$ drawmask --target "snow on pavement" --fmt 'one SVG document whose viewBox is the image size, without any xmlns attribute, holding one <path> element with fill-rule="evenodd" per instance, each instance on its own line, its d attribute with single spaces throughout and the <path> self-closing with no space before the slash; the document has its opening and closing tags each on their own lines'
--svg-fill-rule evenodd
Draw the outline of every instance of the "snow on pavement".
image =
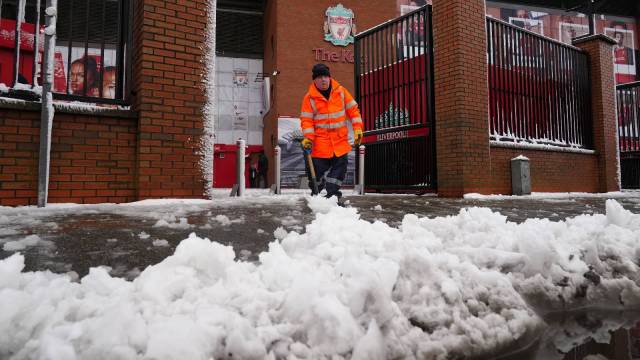
<svg viewBox="0 0 640 360">
<path fill-rule="evenodd" d="M 535 332 L 543 326 L 540 309 L 557 310 L 597 306 L 631 309 L 640 307 L 638 260 L 640 251 L 640 216 L 623 209 L 614 199 L 606 202 L 606 215 L 584 215 L 558 222 L 533 218 L 521 224 L 506 221 L 506 217 L 485 208 L 465 208 L 456 216 L 425 218 L 407 214 L 398 229 L 378 221 L 372 223 L 360 219 L 356 209 L 338 207 L 330 199 L 308 198 L 308 205 L 317 215 L 303 234 L 278 228 L 268 251 L 259 255 L 259 263 L 236 261 L 233 248 L 191 235 L 178 246 L 174 254 L 160 263 L 147 268 L 133 281 L 111 277 L 105 268 L 94 268 L 78 282 L 71 277 L 47 272 L 22 272 L 25 257 L 17 253 L 0 263 L 0 334 L 0 358 L 25 359 L 235 359 L 315 358 L 328 355 L 350 359 L 439 358 L 481 355 L 508 347 L 515 339 Z"/>
</svg>

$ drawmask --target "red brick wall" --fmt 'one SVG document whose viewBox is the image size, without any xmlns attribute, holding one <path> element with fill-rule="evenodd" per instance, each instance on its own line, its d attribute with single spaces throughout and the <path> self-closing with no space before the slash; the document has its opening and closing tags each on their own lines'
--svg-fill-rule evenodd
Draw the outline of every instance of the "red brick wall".
<svg viewBox="0 0 640 360">
<path fill-rule="evenodd" d="M 264 29 L 263 46 L 264 50 L 263 67 L 265 73 L 270 74 L 278 67 L 277 62 L 277 48 L 278 40 L 277 29 L 278 17 L 276 1 L 267 1 L 265 5 L 264 16 Z M 275 83 L 279 80 L 278 76 L 271 78 L 271 100 L 272 102 L 270 110 L 264 116 L 263 143 L 265 154 L 269 160 L 268 172 L 267 176 L 269 183 L 273 183 L 274 176 L 274 166 L 270 166 L 274 163 L 274 148 L 277 144 L 277 136 L 278 102 L 279 94 Z"/>
<path fill-rule="evenodd" d="M 137 180 L 138 199 L 166 197 L 199 198 L 205 195 L 203 176 L 199 163 L 201 158 L 199 154 L 203 125 L 202 109 L 205 103 L 204 89 L 202 82 L 204 67 L 202 51 L 207 22 L 206 12 L 207 0 L 142 0 L 137 2 L 134 18 L 143 20 L 134 22 L 133 89 L 136 94 L 133 108 L 139 111 L 138 172 Z"/>
<path fill-rule="evenodd" d="M 491 147 L 491 179 L 490 192 L 494 194 L 512 194 L 511 179 L 511 159 L 523 155 L 530 159 L 530 169 L 532 192 L 599 192 L 598 157 L 594 154 L 586 154 L 531 150 Z"/>
<path fill-rule="evenodd" d="M 488 103 L 485 15 L 485 0 L 433 0 L 434 91 L 435 97 L 438 194 L 442 196 L 458 197 L 470 192 L 489 193 L 491 168 L 488 131 Z"/>
<path fill-rule="evenodd" d="M 619 163 L 618 159 L 617 122 L 614 68 L 612 53 L 613 49 L 613 40 L 600 35 L 579 41 L 575 44 L 589 54 L 592 100 L 591 98 L 592 110 L 594 146 L 599 155 L 598 167 L 600 187 L 599 191 L 604 192 L 621 190 L 618 175 Z"/>
<path fill-rule="evenodd" d="M 77 115 L 58 112 L 54 118 L 52 136 L 49 203 L 71 202 L 78 203 L 125 202 L 135 201 L 135 164 L 137 118 Z M 36 110 L 0 109 L 0 205 L 37 205 L 40 112 Z"/>
<path fill-rule="evenodd" d="M 139 118 L 91 116 L 57 113 L 53 123 L 49 202 L 75 202 L 80 203 L 123 202 L 155 197 L 203 197 L 205 188 L 200 163 L 200 143 L 203 130 L 202 110 L 205 100 L 202 78 L 204 68 L 202 51 L 206 26 L 206 0 L 138 0 L 133 18 L 132 105 Z M 24 205 L 37 203 L 37 176 L 39 144 L 39 104 L 27 104 L 23 110 L 0 109 L 0 205 Z"/>
</svg>

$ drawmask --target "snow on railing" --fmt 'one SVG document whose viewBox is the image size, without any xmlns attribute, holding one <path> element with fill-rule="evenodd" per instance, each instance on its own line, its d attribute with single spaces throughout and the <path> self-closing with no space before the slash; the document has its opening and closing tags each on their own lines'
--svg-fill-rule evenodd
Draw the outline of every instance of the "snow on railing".
<svg viewBox="0 0 640 360">
<path fill-rule="evenodd" d="M 487 23 L 489 99 L 489 130 L 492 140 L 506 142 L 512 141 L 572 148 L 593 149 L 593 144 L 588 59 L 583 51 L 573 46 L 567 45 L 520 28 L 514 25 L 488 17 Z"/>
</svg>

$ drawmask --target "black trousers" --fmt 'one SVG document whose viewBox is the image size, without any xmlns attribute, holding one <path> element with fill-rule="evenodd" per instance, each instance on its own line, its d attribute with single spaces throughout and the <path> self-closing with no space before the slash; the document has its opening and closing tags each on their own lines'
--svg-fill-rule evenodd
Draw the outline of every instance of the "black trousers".
<svg viewBox="0 0 640 360">
<path fill-rule="evenodd" d="M 340 188 L 345 178 L 348 164 L 348 154 L 342 155 L 344 156 L 328 158 L 312 158 L 316 175 L 316 179 L 318 186 L 318 192 L 325 188 L 327 192 L 326 197 L 336 196 L 341 198 L 342 194 Z M 307 175 L 309 179 L 309 186 L 311 189 L 313 195 L 313 188 L 309 169 L 307 167 Z"/>
</svg>

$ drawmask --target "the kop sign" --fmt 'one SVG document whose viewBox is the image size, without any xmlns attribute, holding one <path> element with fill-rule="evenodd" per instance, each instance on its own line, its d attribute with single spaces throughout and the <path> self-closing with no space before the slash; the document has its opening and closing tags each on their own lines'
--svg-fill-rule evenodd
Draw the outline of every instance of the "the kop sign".
<svg viewBox="0 0 640 360">
<path fill-rule="evenodd" d="M 341 3 L 336 6 L 327 8 L 325 13 L 324 30 L 324 40 L 331 43 L 336 46 L 341 46 L 345 47 L 354 43 L 354 36 L 356 32 L 356 28 L 354 20 L 354 14 L 352 10 L 345 8 Z M 353 50 L 347 49 L 343 49 L 339 51 L 335 51 L 323 48 L 313 48 L 316 61 L 342 62 L 353 63 L 354 59 Z"/>
</svg>

